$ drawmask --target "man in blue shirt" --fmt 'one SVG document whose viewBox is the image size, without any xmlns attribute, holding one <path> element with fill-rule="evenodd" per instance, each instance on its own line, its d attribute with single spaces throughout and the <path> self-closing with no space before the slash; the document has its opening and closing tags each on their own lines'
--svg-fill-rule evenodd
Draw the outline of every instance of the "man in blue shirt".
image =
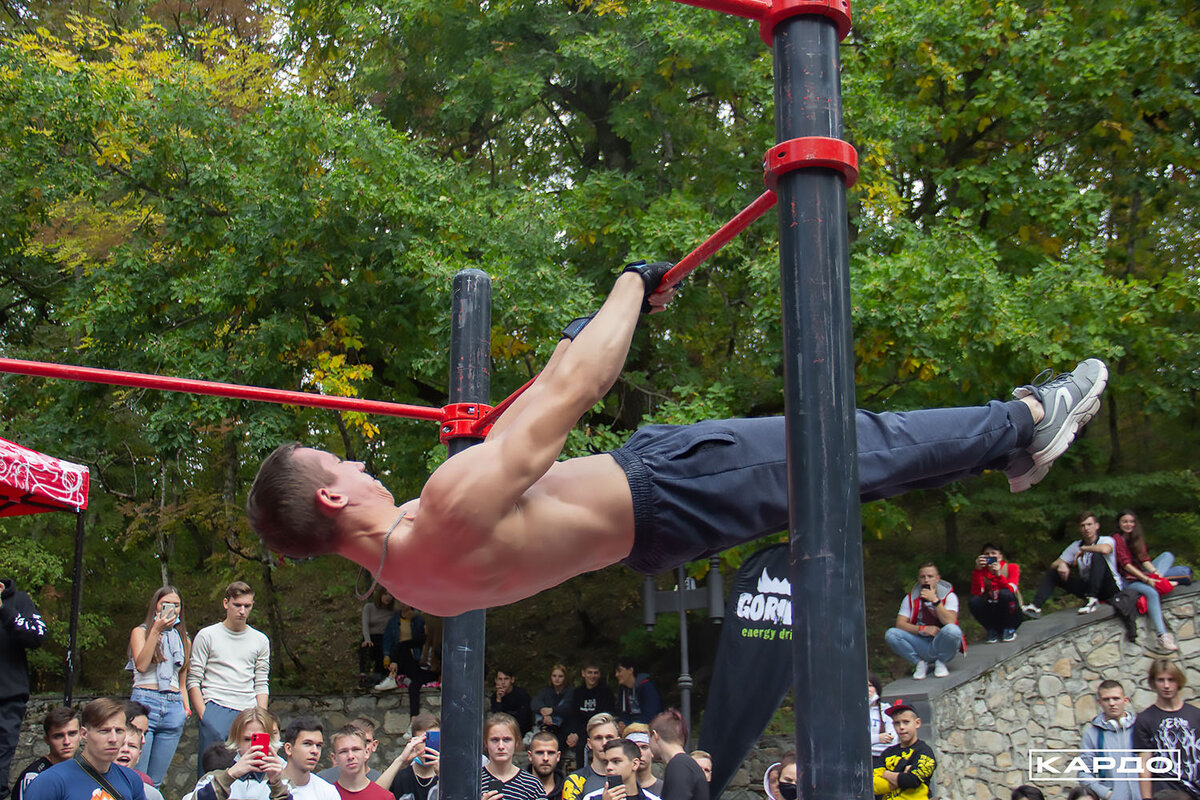
<svg viewBox="0 0 1200 800">
<path fill-rule="evenodd" d="M 23 793 L 25 800 L 145 800 L 144 784 L 138 775 L 126 767 L 114 763 L 126 737 L 126 720 L 124 702 L 109 698 L 99 698 L 87 704 L 82 713 L 82 744 L 76 751 L 74 758 L 52 766 L 28 784 Z"/>
</svg>

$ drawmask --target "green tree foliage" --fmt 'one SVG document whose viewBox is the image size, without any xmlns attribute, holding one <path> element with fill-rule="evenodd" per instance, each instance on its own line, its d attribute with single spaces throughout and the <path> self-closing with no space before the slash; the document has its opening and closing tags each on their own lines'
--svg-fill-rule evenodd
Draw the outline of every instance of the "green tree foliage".
<svg viewBox="0 0 1200 800">
<path fill-rule="evenodd" d="M 773 142 L 771 56 L 753 23 L 662 0 L 581 0 L 94 3 L 83 16 L 74 5 L 47 0 L 0 7 L 0 348 L 8 355 L 433 405 L 444 402 L 449 278 L 459 268 L 479 265 L 495 277 L 493 395 L 500 397 L 535 373 L 565 319 L 589 311 L 628 257 L 679 258 L 762 191 L 760 156 Z M 1186 1 L 1120 3 L 874 0 L 855 7 L 855 31 L 842 48 L 847 134 L 860 150 L 861 181 L 849 194 L 859 404 L 879 410 L 973 403 L 1002 396 L 1042 368 L 1098 354 L 1113 366 L 1105 413 L 1037 491 L 1012 498 L 1000 477 L 872 507 L 863 514 L 868 539 L 987 531 L 1030 553 L 1082 503 L 1106 512 L 1136 503 L 1169 541 L 1196 534 L 1195 422 L 1197 300 L 1200 14 Z M 240 519 L 243 493 L 262 453 L 283 439 L 302 438 L 365 460 L 399 494 L 413 493 L 443 453 L 428 425 L 178 395 L 9 378 L 0 381 L 0 424 L 11 438 L 93 467 L 95 542 L 89 540 L 89 569 L 120 560 L 148 586 L 186 564 L 209 576 L 271 579 L 270 566 Z M 638 423 L 781 412 L 775 226 L 764 219 L 694 273 L 671 312 L 646 320 L 620 384 L 567 443 L 573 455 L 611 447 Z M 11 530 L 49 536 L 44 522 L 27 521 Z"/>
</svg>

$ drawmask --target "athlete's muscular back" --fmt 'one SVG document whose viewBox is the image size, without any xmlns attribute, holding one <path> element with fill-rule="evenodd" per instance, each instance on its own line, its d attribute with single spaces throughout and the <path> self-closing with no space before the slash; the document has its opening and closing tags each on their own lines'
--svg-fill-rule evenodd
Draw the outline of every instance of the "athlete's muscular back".
<svg viewBox="0 0 1200 800">
<path fill-rule="evenodd" d="M 578 574 L 615 563 L 630 553 L 634 539 L 634 517 L 629 486 L 623 470 L 610 455 L 599 455 L 557 462 L 568 434 L 583 414 L 603 398 L 620 374 L 647 290 L 640 275 L 625 272 L 589 325 L 572 341 L 562 340 L 536 382 L 501 415 L 484 441 L 449 458 L 427 481 L 419 499 L 397 508 L 391 495 L 357 463 L 342 461 L 323 451 L 297 452 L 329 476 L 328 484 L 316 492 L 322 513 L 338 522 L 338 552 L 379 575 L 379 580 L 395 597 L 432 614 L 447 615 L 521 600 Z M 651 308 L 661 308 L 675 291 L 671 288 L 649 295 Z"/>
<path fill-rule="evenodd" d="M 491 457 L 486 442 L 461 453 L 443 465 L 426 486 L 417 505 L 392 535 L 380 583 L 400 600 L 435 615 L 449 616 L 473 609 L 498 606 L 524 599 L 574 576 L 613 564 L 630 553 L 634 536 L 632 500 L 624 472 L 608 454 L 557 462 L 500 517 L 475 513 L 479 508 L 453 489 L 455 473 L 460 469 L 476 471 L 475 462 Z"/>
</svg>

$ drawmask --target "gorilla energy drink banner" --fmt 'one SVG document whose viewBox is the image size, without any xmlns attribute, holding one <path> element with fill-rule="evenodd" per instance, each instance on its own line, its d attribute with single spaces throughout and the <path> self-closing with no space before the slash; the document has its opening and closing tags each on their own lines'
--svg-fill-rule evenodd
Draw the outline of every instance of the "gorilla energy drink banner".
<svg viewBox="0 0 1200 800">
<path fill-rule="evenodd" d="M 699 747 L 713 755 L 713 772 L 709 793 L 715 798 L 722 792 L 758 739 L 791 686 L 792 597 L 789 576 L 789 545 L 785 543 L 762 549 L 744 562 L 733 583 L 719 643 Z"/>
</svg>

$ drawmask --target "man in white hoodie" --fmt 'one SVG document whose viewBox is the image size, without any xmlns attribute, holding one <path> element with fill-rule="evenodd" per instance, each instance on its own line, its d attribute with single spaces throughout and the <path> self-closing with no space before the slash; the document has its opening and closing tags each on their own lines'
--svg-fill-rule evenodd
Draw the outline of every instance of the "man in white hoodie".
<svg viewBox="0 0 1200 800">
<path fill-rule="evenodd" d="M 1100 682 L 1097 692 L 1098 701 L 1102 711 L 1082 731 L 1081 757 L 1089 766 L 1088 771 L 1080 775 L 1081 783 L 1094 791 L 1101 800 L 1137 800 L 1141 797 L 1137 771 L 1130 769 L 1129 765 L 1138 763 L 1133 751 L 1132 734 L 1136 714 L 1128 708 L 1130 701 L 1119 682 L 1111 679 Z"/>
</svg>

